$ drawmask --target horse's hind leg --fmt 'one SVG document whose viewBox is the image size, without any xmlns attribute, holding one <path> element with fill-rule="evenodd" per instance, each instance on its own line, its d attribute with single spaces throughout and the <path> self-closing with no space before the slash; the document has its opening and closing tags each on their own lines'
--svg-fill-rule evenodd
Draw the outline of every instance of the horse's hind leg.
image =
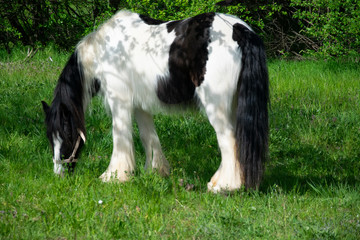
<svg viewBox="0 0 360 240">
<path fill-rule="evenodd" d="M 168 176 L 170 171 L 170 167 L 168 162 L 165 157 L 162 151 L 161 146 L 154 124 L 152 115 L 140 109 L 135 109 L 135 118 L 139 127 L 140 137 L 146 153 L 146 158 L 145 169 L 155 169 L 163 176 Z"/>
<path fill-rule="evenodd" d="M 208 184 L 208 190 L 216 193 L 225 190 L 234 190 L 239 189 L 242 185 L 240 164 L 237 159 L 235 133 L 235 117 L 233 113 L 232 93 L 214 95 L 210 96 L 212 92 L 206 85 L 200 87 L 197 92 L 198 96 L 202 103 L 211 125 L 212 125 L 216 133 L 218 143 L 221 153 L 221 162 L 219 168 L 213 176 Z"/>
</svg>

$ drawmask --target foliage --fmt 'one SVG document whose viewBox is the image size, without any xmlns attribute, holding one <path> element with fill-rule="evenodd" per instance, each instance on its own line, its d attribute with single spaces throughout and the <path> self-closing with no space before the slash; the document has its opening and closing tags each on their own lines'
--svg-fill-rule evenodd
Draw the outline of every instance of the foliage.
<svg viewBox="0 0 360 240">
<path fill-rule="evenodd" d="M 351 54 L 360 54 L 360 0 L 348 0 L 344 1 L 332 0 L 316 0 L 308 1 L 292 0 L 292 6 L 296 7 L 296 11 L 294 17 L 300 19 L 303 27 L 301 31 L 302 32 L 316 41 L 315 49 L 323 55 L 341 56 Z"/>
<path fill-rule="evenodd" d="M 256 192 L 237 192 L 230 194 L 213 194 L 206 191 L 206 183 L 219 166 L 220 156 L 214 131 L 203 115 L 192 113 L 174 116 L 156 116 L 155 121 L 165 154 L 173 168 L 169 178 L 162 178 L 156 174 L 144 172 L 145 155 L 141 145 L 138 130 L 134 124 L 135 151 L 138 170 L 130 181 L 124 184 L 102 183 L 98 178 L 108 165 L 112 151 L 111 120 L 102 106 L 102 99 L 94 98 L 91 105 L 92 111 L 87 117 L 87 141 L 74 174 L 63 178 L 54 177 L 51 150 L 46 137 L 41 100 L 50 101 L 57 79 L 70 54 L 59 53 L 52 48 L 41 50 L 31 59 L 23 60 L 27 55 L 26 49 L 15 48 L 11 56 L 0 48 L 0 238 L 7 239 L 231 239 L 358 239 L 360 231 L 360 125 L 360 69 L 356 63 L 337 61 L 305 61 L 297 62 L 269 61 L 269 73 L 271 81 L 270 142 L 270 159 L 261 189 Z"/>
<path fill-rule="evenodd" d="M 9 52 L 12 47 L 20 42 L 22 45 L 35 47 L 44 46 L 52 42 L 57 46 L 64 49 L 69 49 L 77 43 L 89 29 L 93 30 L 98 19 L 103 17 L 109 7 L 104 1 L 69 1 L 65 0 L 61 1 L 37 0 L 23 1 L 17 0 L 11 1 L 1 0 L 0 9 L 0 18 L 3 24 L 1 43 Z"/>
<path fill-rule="evenodd" d="M 255 1 L 245 0 L 241 1 L 233 0 L 233 6 L 218 6 L 214 5 L 220 0 L 159 0 L 154 1 L 144 0 L 78 0 L 74 1 L 62 0 L 54 1 L 46 0 L 12 1 L 0 0 L 0 23 L 2 27 L 0 31 L 0 45 L 10 52 L 13 47 L 19 44 L 35 47 L 43 47 L 51 43 L 60 48 L 68 50 L 73 48 L 82 37 L 95 29 L 119 9 L 129 9 L 158 19 L 167 20 L 181 19 L 205 12 L 220 12 L 237 15 L 255 29 L 264 39 L 270 56 L 274 56 L 290 54 L 297 55 L 311 51 L 319 52 L 324 56 L 338 56 L 351 54 L 359 54 L 360 44 L 359 36 L 360 32 L 360 0 L 339 1 L 335 0 L 312 0 L 308 1 L 292 0 L 281 0 L 271 1 L 259 0 Z"/>
<path fill-rule="evenodd" d="M 177 0 L 173 1 L 169 0 L 159 0 L 155 1 L 143 0 L 139 1 L 135 0 L 127 0 L 128 8 L 134 11 L 149 15 L 150 16 L 157 19 L 168 20 L 173 20 L 182 19 L 188 17 L 193 16 L 197 14 L 208 12 L 214 12 L 216 0 L 212 0 L 206 1 L 202 0 L 198 1 L 194 0 Z"/>
</svg>

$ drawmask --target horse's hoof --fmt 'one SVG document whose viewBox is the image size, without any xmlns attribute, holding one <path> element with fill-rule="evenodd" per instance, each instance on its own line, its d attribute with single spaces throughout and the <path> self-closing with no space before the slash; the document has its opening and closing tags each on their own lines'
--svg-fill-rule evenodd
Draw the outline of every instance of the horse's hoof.
<svg viewBox="0 0 360 240">
<path fill-rule="evenodd" d="M 240 189 L 242 186 L 241 182 L 234 179 L 230 179 L 231 181 L 228 179 L 221 178 L 221 177 L 217 172 L 211 179 L 208 183 L 207 185 L 208 191 L 215 193 L 222 193 L 235 191 Z"/>
<path fill-rule="evenodd" d="M 112 172 L 105 171 L 99 178 L 104 182 L 116 182 L 116 181 L 120 182 L 124 182 L 129 180 L 129 178 L 128 174 L 124 172 L 123 174 L 118 174 L 118 171 Z"/>
<path fill-rule="evenodd" d="M 164 177 L 168 177 L 170 174 L 170 167 L 168 165 L 164 165 L 158 169 L 156 169 L 161 176 Z"/>
<path fill-rule="evenodd" d="M 210 180 L 207 185 L 208 191 L 215 193 L 219 193 L 221 190 L 218 186 L 214 185 L 213 184 Z"/>
</svg>

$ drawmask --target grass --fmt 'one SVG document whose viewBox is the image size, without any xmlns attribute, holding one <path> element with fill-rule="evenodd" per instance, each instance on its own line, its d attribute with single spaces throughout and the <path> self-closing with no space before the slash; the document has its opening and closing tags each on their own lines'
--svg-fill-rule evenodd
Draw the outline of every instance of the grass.
<svg viewBox="0 0 360 240">
<path fill-rule="evenodd" d="M 270 143 L 270 158 L 264 180 L 259 191 L 215 195 L 206 191 L 206 184 L 219 165 L 220 156 L 213 130 L 204 115 L 192 113 L 174 116 L 156 116 L 155 121 L 165 154 L 172 166 L 172 172 L 169 178 L 162 178 L 156 174 L 143 172 L 145 157 L 140 141 L 137 128 L 134 123 L 134 136 L 137 164 L 137 171 L 131 181 L 124 184 L 103 183 L 97 178 L 106 168 L 112 151 L 111 122 L 102 105 L 102 100 L 97 98 L 93 100 L 87 119 L 88 140 L 74 175 L 61 178 L 54 176 L 52 170 L 51 151 L 45 135 L 41 99 L 50 102 L 57 78 L 69 54 L 47 49 L 36 54 L 32 59 L 25 61 L 26 52 L 20 49 L 11 56 L 1 53 L 0 60 L 0 238 L 5 239 L 222 239 L 234 238 L 251 239 L 257 238 L 272 239 L 357 239 L 360 233 L 360 69 L 356 63 L 337 61 L 314 61 L 292 62 L 278 60 L 269 62 L 271 84 Z"/>
</svg>

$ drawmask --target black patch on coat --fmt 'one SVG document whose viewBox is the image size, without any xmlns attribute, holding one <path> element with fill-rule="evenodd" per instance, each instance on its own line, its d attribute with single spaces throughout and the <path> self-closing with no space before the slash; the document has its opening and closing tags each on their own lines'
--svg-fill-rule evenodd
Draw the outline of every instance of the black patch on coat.
<svg viewBox="0 0 360 240">
<path fill-rule="evenodd" d="M 145 15 L 141 14 L 139 14 L 139 16 L 143 22 L 144 21 L 146 24 L 151 25 L 159 25 L 163 23 L 165 23 L 165 21 L 154 19 Z"/>
<path fill-rule="evenodd" d="M 159 77 L 157 85 L 157 97 L 163 102 L 169 104 L 175 104 L 189 101 L 194 97 L 195 87 L 200 86 L 204 79 L 204 76 L 206 72 L 206 63 L 208 59 L 208 52 L 207 48 L 210 41 L 210 28 L 214 19 L 215 13 L 206 13 L 181 21 L 171 22 L 167 24 L 168 32 L 175 31 L 176 37 L 173 43 L 171 44 L 169 54 L 169 75 L 165 76 Z"/>
<path fill-rule="evenodd" d="M 167 26 L 167 29 L 168 33 L 169 33 L 175 29 L 183 20 L 178 20 L 174 21 L 168 22 L 166 26 Z"/>
<path fill-rule="evenodd" d="M 242 24 L 236 23 L 233 27 L 233 40 L 237 42 L 242 53 L 242 68 L 240 74 L 238 100 L 236 118 L 237 118 L 236 127 L 237 156 L 240 162 L 242 173 L 242 182 L 244 182 L 246 188 L 258 188 L 264 172 L 264 164 L 267 157 L 268 147 L 268 136 L 269 132 L 268 119 L 269 91 L 269 82 L 265 51 L 263 42 L 259 36 Z"/>
<path fill-rule="evenodd" d="M 91 91 L 92 97 L 94 97 L 99 92 L 101 87 L 101 83 L 99 79 L 95 78 L 97 79 L 94 79 L 92 87 L 92 93 Z"/>
<path fill-rule="evenodd" d="M 63 141 L 60 151 L 61 156 L 68 158 L 72 153 L 79 135 L 78 130 L 81 130 L 85 135 L 86 133 L 85 128 L 83 102 L 83 95 L 84 91 L 83 86 L 83 75 L 82 66 L 78 61 L 77 53 L 75 52 L 70 57 L 60 76 L 56 87 L 54 91 L 54 98 L 50 107 L 44 102 L 42 102 L 44 112 L 46 113 L 45 123 L 47 127 L 47 136 L 51 144 L 53 145 L 53 134 L 58 132 Z M 100 87 L 99 81 L 95 81 L 94 86 L 94 91 L 98 91 Z M 77 153 L 76 154 L 76 159 L 83 144 L 81 140 L 81 144 Z M 75 163 L 72 163 L 70 167 L 74 167 Z"/>
</svg>

